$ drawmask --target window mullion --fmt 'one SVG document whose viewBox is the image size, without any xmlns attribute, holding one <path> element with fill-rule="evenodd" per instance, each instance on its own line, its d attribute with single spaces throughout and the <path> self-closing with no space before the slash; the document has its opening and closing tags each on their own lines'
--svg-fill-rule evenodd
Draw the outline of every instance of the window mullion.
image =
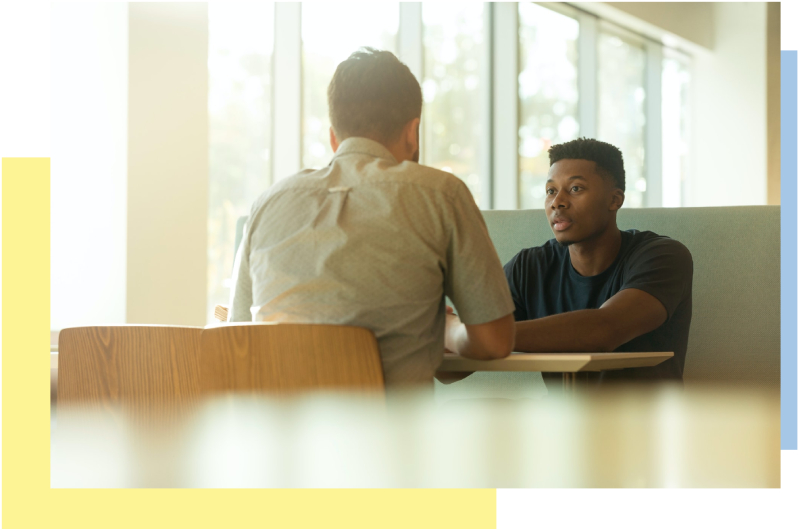
<svg viewBox="0 0 800 529">
<path fill-rule="evenodd" d="M 597 68 L 597 18 L 589 14 L 581 12 L 577 16 L 580 26 L 578 41 L 578 92 L 579 96 L 578 109 L 580 136 L 596 139 L 598 128 L 597 120 L 598 114 L 598 102 L 597 85 L 598 81 Z"/>
<path fill-rule="evenodd" d="M 646 65 L 645 92 L 645 176 L 647 185 L 643 204 L 647 207 L 662 207 L 662 118 L 661 114 L 662 62 L 662 49 L 660 45 L 647 40 L 646 47 L 647 56 Z"/>
<path fill-rule="evenodd" d="M 494 4 L 487 1 L 484 5 L 484 35 L 481 66 L 480 87 L 484 98 L 481 102 L 480 125 L 483 132 L 481 150 L 479 154 L 479 166 L 481 181 L 481 189 L 485 190 L 480 206 L 483 209 L 492 209 L 494 205 L 494 186 L 493 161 L 494 157 L 493 148 L 494 128 L 492 107 L 493 103 L 494 80 L 493 41 L 494 30 L 493 26 Z"/>
<path fill-rule="evenodd" d="M 406 64 L 421 84 L 423 80 L 423 38 L 422 15 L 422 4 L 419 2 L 400 2 L 399 30 L 398 31 L 398 51 L 399 59 Z"/>
<path fill-rule="evenodd" d="M 517 209 L 519 205 L 519 193 L 518 86 L 519 63 L 518 56 L 518 4 L 509 2 L 498 2 L 493 5 L 492 25 L 493 84 L 492 94 L 493 98 L 493 150 L 492 164 L 493 186 L 493 209 Z"/>
<path fill-rule="evenodd" d="M 273 103 L 272 107 L 273 119 L 273 182 L 297 173 L 301 169 L 302 153 L 302 49 L 301 26 L 301 3 L 277 2 L 275 6 L 275 40 L 273 62 L 274 67 L 273 84 Z"/>
</svg>

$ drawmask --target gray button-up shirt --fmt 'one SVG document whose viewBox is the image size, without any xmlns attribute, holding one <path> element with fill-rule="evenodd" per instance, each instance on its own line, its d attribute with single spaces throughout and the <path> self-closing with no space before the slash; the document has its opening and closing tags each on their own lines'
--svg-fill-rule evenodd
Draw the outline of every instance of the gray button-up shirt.
<svg viewBox="0 0 800 529">
<path fill-rule="evenodd" d="M 342 142 L 329 166 L 319 170 L 307 170 L 275 184 L 254 203 L 235 266 L 231 321 L 258 321 L 344 324 L 371 328 L 379 343 L 387 387 L 410 383 L 431 383 L 435 370 L 441 362 L 444 348 L 445 294 L 451 299 L 464 324 L 478 324 L 493 321 L 515 311 L 503 270 L 480 213 L 466 185 L 454 175 L 408 161 L 399 164 L 383 145 L 365 138 L 349 138 Z"/>
</svg>

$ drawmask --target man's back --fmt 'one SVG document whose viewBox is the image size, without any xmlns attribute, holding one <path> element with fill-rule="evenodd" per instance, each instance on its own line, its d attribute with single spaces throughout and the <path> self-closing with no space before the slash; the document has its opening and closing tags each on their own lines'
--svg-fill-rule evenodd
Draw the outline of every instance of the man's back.
<svg viewBox="0 0 800 529">
<path fill-rule="evenodd" d="M 318 171 L 305 171 L 278 184 L 255 203 L 242 249 L 233 307 L 233 320 L 345 324 L 371 328 L 378 338 L 387 384 L 429 382 L 441 360 L 444 344 L 444 294 L 451 297 L 465 322 L 484 323 L 501 317 L 514 310 L 505 279 L 481 216 L 465 185 L 452 175 L 411 162 L 397 163 L 389 151 L 378 143 L 361 137 L 344 140 L 330 165 Z"/>
</svg>

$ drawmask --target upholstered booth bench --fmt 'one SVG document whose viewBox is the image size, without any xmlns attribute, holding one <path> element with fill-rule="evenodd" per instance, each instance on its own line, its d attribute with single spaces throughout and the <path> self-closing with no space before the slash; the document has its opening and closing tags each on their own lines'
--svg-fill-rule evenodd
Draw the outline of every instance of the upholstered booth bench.
<svg viewBox="0 0 800 529">
<path fill-rule="evenodd" d="M 618 226 L 622 229 L 648 230 L 679 240 L 691 251 L 694 264 L 693 291 L 693 312 L 684 375 L 686 388 L 703 382 L 753 384 L 778 388 L 780 379 L 780 206 L 742 206 L 738 207 L 621 209 L 618 215 Z M 487 227 L 501 260 L 504 264 L 521 249 L 542 244 L 554 236 L 542 210 L 495 211 L 484 211 Z M 498 397 L 515 398 L 540 396 L 546 392 L 539 373 L 506 373 L 478 372 L 461 381 L 446 385 L 436 383 L 437 399 L 468 397 Z"/>
</svg>

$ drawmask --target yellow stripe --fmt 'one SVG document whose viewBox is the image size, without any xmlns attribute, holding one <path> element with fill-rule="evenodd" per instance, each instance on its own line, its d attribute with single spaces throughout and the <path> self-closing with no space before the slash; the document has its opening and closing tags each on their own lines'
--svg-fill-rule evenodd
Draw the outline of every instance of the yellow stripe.
<svg viewBox="0 0 800 529">
<path fill-rule="evenodd" d="M 2 287 L 2 329 L 3 513 L 3 527 L 24 526 L 22 513 L 37 510 L 35 490 L 43 490 L 42 485 L 49 483 L 49 370 L 49 354 L 43 352 L 49 349 L 49 221 L 50 217 L 49 198 L 50 159 L 46 158 L 3 158 L 2 163 L 2 242 L 3 246 Z"/>
</svg>

